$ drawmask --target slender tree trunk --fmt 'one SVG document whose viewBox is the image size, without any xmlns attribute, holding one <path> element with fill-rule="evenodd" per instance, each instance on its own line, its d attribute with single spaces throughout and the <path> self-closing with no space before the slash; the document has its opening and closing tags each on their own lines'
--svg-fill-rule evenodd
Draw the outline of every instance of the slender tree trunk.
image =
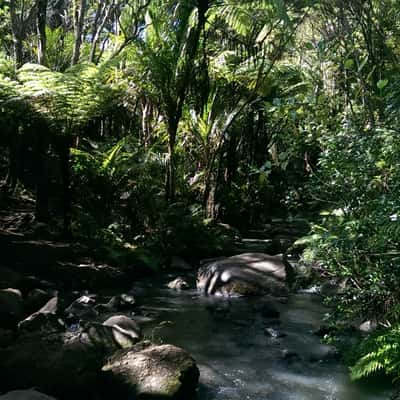
<svg viewBox="0 0 400 400">
<path fill-rule="evenodd" d="M 71 225 L 72 200 L 71 185 L 70 162 L 70 153 L 71 139 L 68 137 L 59 138 L 57 145 L 57 150 L 59 157 L 61 170 L 63 189 L 63 234 L 64 238 L 68 240 L 72 238 Z"/>
<path fill-rule="evenodd" d="M 142 130 L 143 144 L 146 149 L 150 144 L 151 134 L 151 126 L 152 110 L 152 106 L 150 101 L 144 97 L 142 100 Z"/>
<path fill-rule="evenodd" d="M 38 39 L 38 63 L 42 65 L 46 65 L 46 20 L 47 4 L 48 0 L 38 0 L 37 5 L 37 15 L 36 24 Z"/>
<path fill-rule="evenodd" d="M 83 37 L 84 19 L 86 11 L 87 4 L 87 0 L 74 0 L 74 38 L 73 53 L 71 63 L 73 66 L 79 62 L 81 48 Z"/>
<path fill-rule="evenodd" d="M 14 60 L 18 69 L 23 63 L 23 41 L 24 37 L 23 32 L 22 22 L 20 18 L 18 18 L 16 6 L 16 0 L 10 0 L 9 7 L 10 11 L 12 36 L 13 44 Z"/>
<path fill-rule="evenodd" d="M 166 198 L 171 204 L 175 199 L 176 182 L 175 159 L 175 147 L 177 131 L 182 114 L 184 103 L 190 83 L 191 76 L 196 55 L 200 40 L 200 36 L 206 21 L 206 14 L 210 5 L 208 0 L 197 0 L 198 14 L 198 19 L 196 27 L 190 32 L 186 44 L 187 48 L 181 78 L 177 83 L 176 92 L 176 101 L 171 102 L 168 106 L 168 165 L 166 177 Z"/>
<path fill-rule="evenodd" d="M 35 219 L 40 222 L 49 223 L 49 193 L 48 186 L 49 182 L 48 169 L 48 154 L 49 144 L 44 139 L 39 139 L 35 149 L 36 155 L 36 194 L 35 215 Z"/>
<path fill-rule="evenodd" d="M 21 149 L 21 138 L 19 133 L 17 129 L 16 131 L 12 133 L 10 140 L 9 147 L 8 170 L 6 181 L 6 186 L 13 192 L 17 186 L 19 178 L 19 168 L 20 170 L 19 164 Z"/>
<path fill-rule="evenodd" d="M 169 203 L 173 203 L 175 201 L 176 191 L 176 177 L 175 162 L 176 164 L 175 147 L 176 139 L 178 124 L 178 119 L 174 118 L 169 120 L 168 127 L 168 159 L 166 179 L 166 198 Z"/>
<path fill-rule="evenodd" d="M 92 35 L 93 35 L 89 57 L 89 61 L 94 63 L 96 60 L 95 56 L 98 43 L 102 32 L 109 18 L 111 12 L 113 8 L 111 5 L 102 4 L 99 8 L 96 16 L 96 20 Z"/>
</svg>

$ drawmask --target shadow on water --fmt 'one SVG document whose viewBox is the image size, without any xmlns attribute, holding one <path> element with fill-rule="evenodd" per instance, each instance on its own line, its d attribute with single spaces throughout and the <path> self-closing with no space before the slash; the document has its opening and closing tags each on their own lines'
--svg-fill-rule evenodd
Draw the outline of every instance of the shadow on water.
<svg viewBox="0 0 400 400">
<path fill-rule="evenodd" d="M 197 400 L 381 400 L 389 398 L 390 388 L 382 382 L 369 385 L 350 382 L 346 368 L 337 359 L 333 348 L 320 342 L 312 332 L 319 327 L 322 317 L 327 311 L 314 295 L 306 294 L 294 294 L 288 304 L 274 304 L 281 314 L 279 319 L 267 318 L 261 311 L 267 300 L 258 298 L 247 299 L 239 298 L 227 299 L 201 296 L 194 290 L 176 292 L 159 285 L 143 283 L 141 287 L 135 287 L 135 291 L 142 304 L 142 313 L 147 316 L 143 321 L 146 336 L 161 342 L 174 344 L 184 348 L 196 359 L 201 374 Z M 269 327 L 280 331 L 282 337 L 276 338 L 266 335 L 264 330 Z"/>
</svg>

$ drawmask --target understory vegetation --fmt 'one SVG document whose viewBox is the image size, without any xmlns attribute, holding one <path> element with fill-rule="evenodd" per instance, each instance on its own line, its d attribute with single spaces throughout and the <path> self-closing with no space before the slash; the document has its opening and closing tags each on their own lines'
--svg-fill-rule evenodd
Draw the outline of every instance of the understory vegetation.
<svg viewBox="0 0 400 400">
<path fill-rule="evenodd" d="M 218 1 L 206 0 L 71 0 L 56 2 L 49 0 L 0 0 L 0 166 L 2 174 L 1 205 L 11 208 L 18 195 L 29 193 L 34 197 L 35 222 L 54 238 L 88 243 L 103 256 L 125 264 L 137 259 L 155 269 L 168 265 L 175 254 L 190 259 L 225 254 L 233 246 L 239 231 L 265 227 L 275 218 L 307 218 L 312 232 L 300 241 L 306 246 L 302 258 L 322 279 L 337 283 L 341 290 L 331 298 L 333 324 L 342 328 L 368 321 L 377 328 L 362 340 L 350 370 L 355 380 L 378 372 L 400 378 L 400 247 L 400 82 L 400 6 L 395 0 L 319 0 Z"/>
</svg>

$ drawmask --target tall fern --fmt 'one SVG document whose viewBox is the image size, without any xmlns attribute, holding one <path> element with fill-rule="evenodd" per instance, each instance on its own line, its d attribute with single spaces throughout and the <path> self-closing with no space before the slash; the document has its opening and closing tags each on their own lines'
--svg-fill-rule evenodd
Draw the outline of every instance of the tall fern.
<svg viewBox="0 0 400 400">
<path fill-rule="evenodd" d="M 355 380 L 367 377 L 374 374 L 381 372 L 393 377 L 397 381 L 400 377 L 400 325 L 396 325 L 387 330 L 374 335 L 366 339 L 362 347 L 367 353 L 359 359 L 351 369 L 351 378 Z"/>
</svg>

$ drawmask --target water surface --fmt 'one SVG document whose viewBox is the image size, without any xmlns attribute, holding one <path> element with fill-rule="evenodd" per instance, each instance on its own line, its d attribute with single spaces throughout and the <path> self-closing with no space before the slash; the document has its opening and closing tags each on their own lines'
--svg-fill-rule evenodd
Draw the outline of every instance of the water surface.
<svg viewBox="0 0 400 400">
<path fill-rule="evenodd" d="M 322 305 L 318 296 L 310 294 L 293 294 L 287 304 L 275 303 L 280 312 L 279 320 L 266 317 L 262 310 L 269 301 L 264 298 L 241 298 L 227 299 L 201 296 L 194 290 L 175 292 L 165 287 L 163 282 L 145 281 L 134 288 L 137 297 L 141 304 L 141 310 L 144 317 L 138 317 L 145 329 L 146 336 L 159 342 L 175 344 L 187 350 L 195 358 L 201 372 L 200 383 L 197 396 L 198 400 L 388 400 L 391 390 L 383 384 L 359 384 L 350 382 L 346 368 L 334 355 L 334 349 L 321 343 L 318 337 L 312 333 L 320 326 L 322 318 L 327 311 Z M 270 326 L 287 336 L 280 338 L 270 338 L 263 330 Z"/>
</svg>

